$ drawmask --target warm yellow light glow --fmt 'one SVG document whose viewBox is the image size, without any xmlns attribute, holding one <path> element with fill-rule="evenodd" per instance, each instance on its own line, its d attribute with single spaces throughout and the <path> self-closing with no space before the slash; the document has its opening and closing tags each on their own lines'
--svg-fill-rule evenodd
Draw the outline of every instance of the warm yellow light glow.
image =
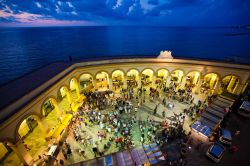
<svg viewBox="0 0 250 166">
<path fill-rule="evenodd" d="M 171 76 L 174 77 L 178 78 L 177 79 L 177 82 L 180 83 L 182 78 L 184 74 L 182 70 L 174 70 L 176 71 L 172 72 Z"/>
<path fill-rule="evenodd" d="M 207 85 L 207 87 L 208 85 L 210 89 L 213 89 L 218 79 L 218 75 L 214 73 L 208 73 L 210 74 L 205 75 L 204 79 Z"/>
<path fill-rule="evenodd" d="M 224 90 L 225 90 L 231 93 L 235 93 L 235 91 L 239 83 L 239 79 L 235 76 L 234 75 L 231 75 L 224 77 L 222 81 L 222 86 L 223 84 Z"/>
<path fill-rule="evenodd" d="M 20 125 L 19 129 L 18 130 L 18 134 L 19 134 L 21 138 L 28 134 L 29 130 L 30 130 L 27 124 L 26 118 Z"/>
<path fill-rule="evenodd" d="M 101 72 L 97 74 L 96 77 L 97 80 L 101 79 L 108 80 L 108 74 L 105 72 Z"/>
<path fill-rule="evenodd" d="M 142 75 L 146 76 L 146 80 L 150 82 L 152 82 L 153 76 L 153 71 L 150 69 L 145 69 L 144 71 L 143 69 Z"/>
<path fill-rule="evenodd" d="M 0 142 L 0 159 L 1 159 L 5 156 L 8 151 L 4 144 Z"/>
<path fill-rule="evenodd" d="M 158 75 L 156 76 L 162 77 L 160 78 L 166 79 L 168 75 L 168 71 L 165 69 L 161 69 L 158 71 Z"/>
<path fill-rule="evenodd" d="M 137 80 L 139 79 L 139 72 L 137 70 L 133 69 L 132 69 L 128 71 L 127 74 L 128 77 L 134 77 L 136 81 Z"/>
<path fill-rule="evenodd" d="M 92 80 L 94 78 L 89 74 L 82 74 L 80 77 L 80 82 L 83 81 Z"/>
<path fill-rule="evenodd" d="M 112 77 L 113 81 L 115 79 L 122 81 L 124 80 L 124 74 L 121 70 L 117 70 L 112 73 Z"/>
<path fill-rule="evenodd" d="M 147 75 L 151 77 L 153 76 L 153 71 L 150 69 L 145 69 L 142 73 L 142 74 Z"/>
</svg>

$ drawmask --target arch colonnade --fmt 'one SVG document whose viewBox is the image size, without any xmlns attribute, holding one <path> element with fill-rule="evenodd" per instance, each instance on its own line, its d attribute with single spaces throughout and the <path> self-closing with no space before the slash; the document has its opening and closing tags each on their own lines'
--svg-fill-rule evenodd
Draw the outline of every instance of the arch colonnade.
<svg viewBox="0 0 250 166">
<path fill-rule="evenodd" d="M 105 90 L 109 89 L 115 91 L 122 89 L 120 88 L 128 89 L 126 88 L 151 87 L 155 88 L 164 85 L 167 87 L 174 83 L 178 85 L 178 88 L 182 89 L 188 86 L 192 87 L 195 93 L 201 93 L 208 90 L 211 93 L 221 93 L 224 91 L 238 95 L 244 90 L 241 77 L 234 74 L 226 73 L 228 74 L 221 74 L 215 71 L 205 72 L 202 70 L 190 70 L 186 71 L 179 68 L 171 70 L 163 67 L 159 68 L 149 68 L 145 67 L 140 69 L 132 68 L 125 69 L 121 68 L 113 69 L 109 71 L 105 70 L 97 70 L 94 72 L 82 72 L 66 81 L 67 83 L 57 88 L 57 95 L 51 95 L 44 100 L 40 109 L 40 113 L 33 113 L 26 116 L 17 123 L 14 140 L 1 140 L 0 147 L 2 158 L 12 149 L 18 157 L 20 161 L 27 164 L 31 162 L 33 158 L 37 155 L 36 152 L 32 152 L 32 145 L 25 141 L 36 129 L 39 134 L 40 132 L 40 137 L 46 140 L 56 126 L 60 125 L 65 119 L 70 119 L 70 114 L 78 109 L 78 107 L 84 98 L 83 94 L 81 93 L 96 90 Z M 40 146 L 46 147 L 46 141 L 44 141 L 44 145 Z"/>
</svg>

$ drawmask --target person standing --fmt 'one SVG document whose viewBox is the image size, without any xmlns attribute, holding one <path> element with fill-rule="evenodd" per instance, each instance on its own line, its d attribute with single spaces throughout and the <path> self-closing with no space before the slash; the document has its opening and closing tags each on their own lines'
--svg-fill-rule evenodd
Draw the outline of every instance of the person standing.
<svg viewBox="0 0 250 166">
<path fill-rule="evenodd" d="M 94 142 L 93 146 L 92 150 L 93 150 L 95 157 L 97 157 L 95 156 L 99 153 L 98 152 L 97 146 Z"/>
<path fill-rule="evenodd" d="M 157 104 L 154 109 L 154 113 L 152 114 L 156 115 L 158 106 Z"/>
</svg>

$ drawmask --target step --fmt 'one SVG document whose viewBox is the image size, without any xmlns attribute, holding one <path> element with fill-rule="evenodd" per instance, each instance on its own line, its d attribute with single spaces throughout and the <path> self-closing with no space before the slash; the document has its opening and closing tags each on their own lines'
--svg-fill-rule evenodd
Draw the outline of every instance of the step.
<svg viewBox="0 0 250 166">
<path fill-rule="evenodd" d="M 215 104 L 223 108 L 231 107 L 230 106 L 230 105 L 226 103 L 222 102 L 218 100 L 216 100 L 212 103 Z"/>
<path fill-rule="evenodd" d="M 225 114 L 221 112 L 213 109 L 214 108 L 208 107 L 206 111 L 207 112 L 214 115 L 219 118 L 223 119 L 224 115 Z"/>
<path fill-rule="evenodd" d="M 231 106 L 234 102 L 230 101 L 220 97 L 217 97 L 216 100 L 218 100 L 222 102 L 226 103 Z"/>
<path fill-rule="evenodd" d="M 202 116 L 201 117 L 211 122 L 212 123 L 217 124 L 219 122 L 212 120 L 214 119 L 210 118 L 212 117 L 206 114 L 205 114 Z"/>
<path fill-rule="evenodd" d="M 217 124 L 211 121 L 210 120 L 203 117 L 202 118 L 201 116 L 200 121 L 202 124 L 207 126 L 211 128 L 212 129 L 214 129 L 217 125 Z"/>
<path fill-rule="evenodd" d="M 204 112 L 201 116 L 206 118 L 216 123 L 220 123 L 221 121 L 221 119 L 217 118 L 217 117 L 210 114 L 206 112 Z"/>
<path fill-rule="evenodd" d="M 234 102 L 235 100 L 225 96 L 221 95 L 219 97 L 223 98 L 229 101 Z"/>
<path fill-rule="evenodd" d="M 222 113 L 224 115 L 225 114 L 224 110 L 225 109 L 215 104 L 212 104 L 208 107 L 211 108 L 216 111 Z"/>
</svg>

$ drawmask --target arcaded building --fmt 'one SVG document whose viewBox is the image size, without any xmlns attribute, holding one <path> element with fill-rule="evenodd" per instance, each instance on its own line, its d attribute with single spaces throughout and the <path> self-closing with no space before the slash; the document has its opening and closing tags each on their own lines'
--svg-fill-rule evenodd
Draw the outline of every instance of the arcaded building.
<svg viewBox="0 0 250 166">
<path fill-rule="evenodd" d="M 239 95 L 245 91 L 249 84 L 250 72 L 250 65 L 233 64 L 213 61 L 196 60 L 174 59 L 144 58 L 134 59 L 122 59 L 104 60 L 85 62 L 79 62 L 68 64 L 52 64 L 48 66 L 0 88 L 1 97 L 0 101 L 0 159 L 3 160 L 9 155 L 15 156 L 22 162 L 28 164 L 32 162 L 38 151 L 43 151 L 46 147 L 48 138 L 54 138 L 55 141 L 59 141 L 64 135 L 65 130 L 72 117 L 71 110 L 75 112 L 85 98 L 83 93 L 92 89 L 105 90 L 109 89 L 114 91 L 118 88 L 127 88 L 128 86 L 136 88 L 142 86 L 157 87 L 159 83 L 168 86 L 172 81 L 179 85 L 179 89 L 183 88 L 187 85 L 192 85 L 193 89 L 193 93 L 197 94 L 201 93 L 214 94 L 228 93 L 234 95 Z M 32 138 L 33 141 L 29 141 L 27 136 L 37 127 L 41 130 L 40 134 Z M 30 150 L 27 150 L 27 145 Z"/>
</svg>

